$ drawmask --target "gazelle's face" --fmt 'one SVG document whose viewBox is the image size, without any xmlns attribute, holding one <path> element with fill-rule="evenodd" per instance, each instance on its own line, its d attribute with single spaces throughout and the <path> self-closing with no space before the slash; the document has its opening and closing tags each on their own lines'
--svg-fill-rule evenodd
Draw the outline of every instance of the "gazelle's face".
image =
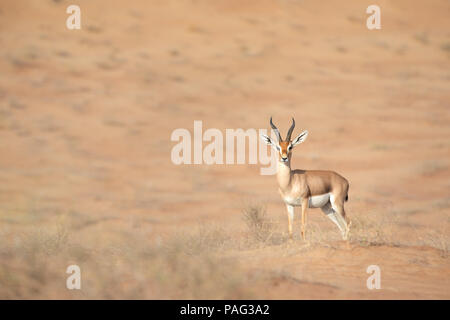
<svg viewBox="0 0 450 320">
<path fill-rule="evenodd" d="M 286 137 L 285 141 L 283 141 L 280 134 L 278 129 L 276 127 L 272 122 L 272 117 L 270 121 L 271 126 L 275 133 L 277 137 L 277 141 L 272 140 L 271 138 L 266 135 L 262 135 L 262 138 L 265 142 L 276 150 L 278 154 L 278 158 L 280 162 L 287 163 L 290 161 L 292 154 L 292 149 L 297 145 L 303 142 L 306 138 L 308 134 L 306 130 L 299 134 L 295 139 L 291 140 L 291 135 L 295 125 L 294 119 Z"/>
<path fill-rule="evenodd" d="M 281 143 L 280 141 L 276 147 L 276 148 L 278 152 L 278 160 L 282 162 L 286 162 L 290 161 L 292 154 L 292 146 L 291 141 L 282 141 Z"/>
</svg>

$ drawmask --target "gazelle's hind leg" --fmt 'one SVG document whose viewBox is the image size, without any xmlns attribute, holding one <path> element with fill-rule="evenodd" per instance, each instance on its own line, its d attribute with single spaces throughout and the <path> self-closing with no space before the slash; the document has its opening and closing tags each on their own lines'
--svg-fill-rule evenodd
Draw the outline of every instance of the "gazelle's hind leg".
<svg viewBox="0 0 450 320">
<path fill-rule="evenodd" d="M 330 201 L 332 208 L 336 213 L 336 217 L 338 222 L 341 226 L 343 230 L 343 232 L 341 229 L 342 235 L 344 240 L 347 240 L 349 232 L 349 227 L 345 218 L 344 201 L 344 199 L 337 199 L 334 195 L 330 195 Z"/>
<path fill-rule="evenodd" d="M 321 209 L 332 222 L 336 224 L 342 234 L 345 231 L 339 222 L 337 216 L 337 214 L 333 209 L 330 202 L 329 201 L 326 205 L 321 208 Z"/>
</svg>

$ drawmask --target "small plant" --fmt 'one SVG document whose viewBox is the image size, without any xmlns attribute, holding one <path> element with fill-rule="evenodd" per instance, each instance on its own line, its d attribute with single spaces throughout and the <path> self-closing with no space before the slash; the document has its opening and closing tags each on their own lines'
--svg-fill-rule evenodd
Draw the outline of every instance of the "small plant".
<svg viewBox="0 0 450 320">
<path fill-rule="evenodd" d="M 24 249 L 24 253 L 25 252 L 30 255 L 35 255 L 41 253 L 48 255 L 55 255 L 61 252 L 67 248 L 68 244 L 68 233 L 66 228 L 59 225 L 55 228 L 41 228 L 29 234 L 24 235 L 19 238 L 19 248 Z"/>
<path fill-rule="evenodd" d="M 213 252 L 217 249 L 223 248 L 229 243 L 230 239 L 229 235 L 220 227 L 199 226 L 195 232 L 187 234 L 181 234 L 177 237 L 175 242 L 176 246 L 181 247 L 183 252 L 189 255 L 195 255 Z"/>
<path fill-rule="evenodd" d="M 251 236 L 258 241 L 266 243 L 273 237 L 274 233 L 274 222 L 269 220 L 267 217 L 267 212 L 265 206 L 257 204 L 252 204 L 243 209 L 243 218 L 246 223 Z"/>
<path fill-rule="evenodd" d="M 428 175 L 432 175 L 442 171 L 446 170 L 447 168 L 446 164 L 440 161 L 434 160 L 429 160 L 431 161 L 426 161 L 422 163 L 420 167 L 420 171 L 423 175 L 427 176 Z"/>
<path fill-rule="evenodd" d="M 445 42 L 447 43 L 443 43 L 441 46 L 441 48 L 442 50 L 450 53 L 450 42 Z"/>
<path fill-rule="evenodd" d="M 421 32 L 423 33 L 418 33 L 414 35 L 414 39 L 421 43 L 425 45 L 429 44 L 429 40 L 428 36 L 426 32 Z"/>
<path fill-rule="evenodd" d="M 351 239 L 363 246 L 392 245 L 396 245 L 396 243 L 392 228 L 396 223 L 395 221 L 396 217 L 392 215 L 385 215 L 376 214 L 372 215 L 353 216 L 352 218 Z"/>
<path fill-rule="evenodd" d="M 448 236 L 449 226 L 447 225 L 437 230 L 435 230 L 429 233 L 428 234 L 424 240 L 424 243 L 439 250 L 441 255 L 441 256 L 445 258 L 449 256 L 450 244 L 450 237 Z"/>
</svg>

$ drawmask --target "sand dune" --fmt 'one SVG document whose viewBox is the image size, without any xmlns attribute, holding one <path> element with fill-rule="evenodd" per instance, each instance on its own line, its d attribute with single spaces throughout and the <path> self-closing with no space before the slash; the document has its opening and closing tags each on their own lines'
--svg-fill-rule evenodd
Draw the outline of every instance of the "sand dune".
<svg viewBox="0 0 450 320">
<path fill-rule="evenodd" d="M 382 30 L 367 31 L 365 5 L 357 1 L 212 1 L 188 0 L 166 1 L 78 1 L 82 11 L 82 30 L 68 30 L 65 25 L 68 1 L 4 1 L 0 3 L 0 298 L 54 298 L 77 299 L 104 298 L 162 298 L 413 299 L 450 299 L 449 229 L 450 47 L 449 1 L 378 1 L 382 11 Z M 308 128 L 309 139 L 293 152 L 294 168 L 336 170 L 350 181 L 349 201 L 346 208 L 354 227 L 349 245 L 341 241 L 337 230 L 319 210 L 310 210 L 308 244 L 300 240 L 300 225 L 296 224 L 294 242 L 287 242 L 287 221 L 274 176 L 260 176 L 260 165 L 174 165 L 169 156 L 174 145 L 169 136 L 177 128 L 193 129 L 194 120 L 202 120 L 204 128 L 268 128 L 271 115 L 285 134 L 292 116 L 298 121 L 294 134 Z M 79 264 L 83 273 L 82 291 L 65 289 L 67 265 Z M 366 289 L 367 267 L 373 264 L 381 266 L 381 290 Z M 256 206 L 262 222 L 256 228 L 246 224 L 242 211 Z"/>
</svg>

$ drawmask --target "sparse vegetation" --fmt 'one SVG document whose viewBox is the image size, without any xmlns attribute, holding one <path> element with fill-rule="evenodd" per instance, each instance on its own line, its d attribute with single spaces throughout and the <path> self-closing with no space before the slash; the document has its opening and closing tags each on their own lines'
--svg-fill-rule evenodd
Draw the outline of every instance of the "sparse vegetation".
<svg viewBox="0 0 450 320">
<path fill-rule="evenodd" d="M 414 35 L 414 39 L 421 43 L 425 45 L 428 45 L 430 41 L 429 40 L 428 34 L 425 32 L 421 32 L 423 33 L 418 33 Z"/>
<path fill-rule="evenodd" d="M 243 210 L 243 218 L 248 228 L 250 238 L 259 242 L 263 244 L 279 244 L 282 240 L 281 234 L 277 228 L 277 224 L 274 220 L 270 220 L 267 215 L 267 212 L 265 206 L 258 204 L 251 204 L 246 206 Z"/>
<path fill-rule="evenodd" d="M 445 170 L 447 169 L 447 165 L 443 162 L 438 160 L 431 160 L 427 161 L 424 161 L 421 165 L 419 169 L 419 170 L 422 175 L 432 175 Z"/>
<path fill-rule="evenodd" d="M 251 290 L 236 284 L 245 282 L 244 273 L 239 271 L 239 267 L 235 260 L 219 256 L 227 237 L 219 234 L 217 229 L 207 229 L 203 227 L 188 235 L 178 234 L 165 240 L 162 245 L 148 245 L 141 235 L 127 234 L 127 239 L 123 241 L 114 240 L 101 246 L 88 248 L 70 241 L 66 228 L 56 227 L 55 230 L 42 230 L 21 235 L 18 239 L 8 240 L 11 235 L 5 232 L 1 233 L 0 298 L 29 297 L 37 294 L 41 297 L 71 297 L 63 285 L 66 277 L 65 270 L 70 263 L 80 264 L 83 274 L 84 289 L 80 293 L 79 298 L 114 298 L 121 297 L 130 299 L 145 298 L 234 298 L 242 296 L 251 297 Z"/>
<path fill-rule="evenodd" d="M 446 51 L 444 52 L 450 53 L 450 42 L 446 42 L 441 45 L 441 50 Z"/>
<path fill-rule="evenodd" d="M 391 215 L 383 215 L 371 213 L 366 213 L 368 214 L 355 216 L 351 218 L 352 224 L 350 235 L 351 242 L 357 243 L 362 246 L 394 245 L 399 245 L 395 238 L 393 228 L 395 225 L 395 216 Z"/>
<path fill-rule="evenodd" d="M 5 299 L 22 297 L 61 298 L 175 298 L 195 299 L 218 298 L 247 298 L 260 297 L 253 286 L 256 283 L 264 283 L 311 284 L 310 280 L 292 275 L 282 268 L 278 271 L 262 270 L 256 272 L 242 263 L 242 255 L 247 257 L 250 252 L 269 249 L 271 257 L 290 255 L 302 255 L 318 248 L 340 249 L 340 233 L 326 220 L 325 225 L 310 222 L 307 235 L 308 242 L 304 243 L 297 234 L 293 242 L 287 242 L 286 221 L 272 219 L 263 204 L 250 204 L 243 209 L 243 221 L 247 227 L 244 234 L 233 232 L 225 227 L 200 223 L 188 232 L 183 231 L 169 234 L 157 241 L 149 239 L 145 232 L 129 232 L 117 234 L 98 243 L 84 240 L 76 235 L 84 229 L 71 227 L 72 223 L 54 225 L 46 223 L 32 231 L 15 234 L 3 227 L 0 232 L 0 297 Z M 394 229 L 398 222 L 398 215 L 369 213 L 365 215 L 351 215 L 352 225 L 349 245 L 362 247 L 385 246 L 391 247 L 413 245 L 400 242 L 395 235 Z M 430 246 L 439 249 L 443 258 L 447 258 L 449 245 L 448 229 L 429 233 L 425 238 L 415 244 Z M 83 289 L 79 292 L 69 292 L 62 284 L 67 276 L 65 270 L 69 264 L 79 264 L 83 271 Z M 281 278 L 276 275 L 280 272 L 285 275 Z M 324 285 L 336 288 L 332 283 Z M 80 225 L 80 215 L 76 225 Z"/>
<path fill-rule="evenodd" d="M 216 226 L 209 226 L 199 225 L 194 232 L 177 234 L 169 245 L 168 250 L 176 248 L 182 248 L 185 253 L 189 255 L 196 255 L 202 253 L 209 253 L 232 247 L 233 246 L 232 239 L 229 234 L 226 233 L 224 229 Z"/>
<path fill-rule="evenodd" d="M 372 144 L 371 149 L 379 151 L 385 151 L 393 148 L 391 147 L 393 146 L 386 145 L 388 144 L 384 144 L 380 143 L 382 144 Z"/>
<path fill-rule="evenodd" d="M 448 221 L 438 230 L 433 230 L 428 232 L 423 241 L 425 245 L 433 247 L 440 251 L 442 257 L 447 258 L 449 257 L 450 243 L 450 229 Z"/>
<path fill-rule="evenodd" d="M 335 50 L 336 48 L 336 52 L 337 51 L 341 53 L 347 53 L 347 51 L 348 51 L 346 47 L 342 46 L 336 46 Z"/>
<path fill-rule="evenodd" d="M 445 198 L 437 200 L 432 203 L 433 208 L 441 210 L 444 209 L 450 208 L 450 198 Z"/>
</svg>

